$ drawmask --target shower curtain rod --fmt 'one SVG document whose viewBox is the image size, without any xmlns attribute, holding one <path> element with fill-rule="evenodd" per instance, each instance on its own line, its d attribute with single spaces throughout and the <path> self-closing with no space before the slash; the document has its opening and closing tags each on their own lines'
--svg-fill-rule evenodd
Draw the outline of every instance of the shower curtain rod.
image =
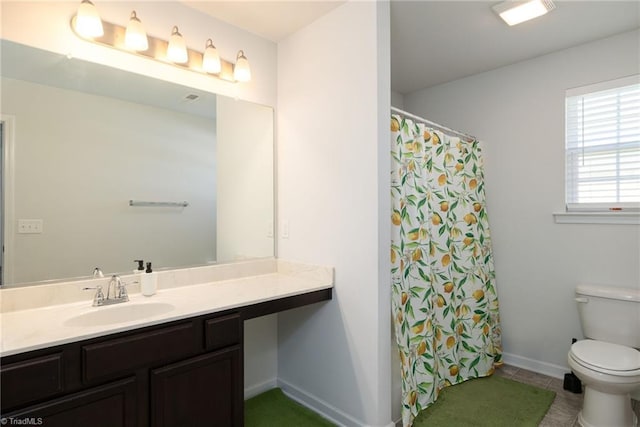
<svg viewBox="0 0 640 427">
<path fill-rule="evenodd" d="M 476 140 L 478 139 L 471 135 L 460 132 L 446 127 L 418 116 L 412 114 L 398 108 L 391 106 L 391 111 L 398 113 L 407 117 L 424 123 L 430 126 L 439 130 L 449 132 L 461 137 L 469 142 Z"/>
</svg>

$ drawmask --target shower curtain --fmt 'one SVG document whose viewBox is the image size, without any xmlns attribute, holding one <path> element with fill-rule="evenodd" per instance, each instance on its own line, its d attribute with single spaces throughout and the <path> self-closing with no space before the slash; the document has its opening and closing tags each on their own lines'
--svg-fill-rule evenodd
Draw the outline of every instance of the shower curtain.
<svg viewBox="0 0 640 427">
<path fill-rule="evenodd" d="M 469 379 L 491 375 L 495 367 L 501 364 L 501 336 L 495 278 L 485 201 L 482 158 L 478 140 L 466 141 L 396 114 L 391 116 L 392 148 L 391 189 L 392 193 L 391 232 L 392 306 L 396 339 L 400 356 L 402 380 L 402 417 L 404 426 L 411 426 L 416 415 L 437 399 L 440 389 Z"/>
</svg>

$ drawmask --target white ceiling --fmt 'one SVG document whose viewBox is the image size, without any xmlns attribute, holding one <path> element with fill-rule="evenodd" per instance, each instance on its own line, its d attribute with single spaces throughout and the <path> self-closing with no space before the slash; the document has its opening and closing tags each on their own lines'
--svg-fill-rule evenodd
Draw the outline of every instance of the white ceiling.
<svg viewBox="0 0 640 427">
<path fill-rule="evenodd" d="M 181 0 L 188 6 L 228 23 L 275 42 L 279 41 L 307 25 L 346 1 L 343 0 L 283 0 L 279 1 L 267 0 L 252 0 L 248 1 L 242 0 Z"/>
<path fill-rule="evenodd" d="M 512 27 L 507 25 L 493 13 L 491 6 L 500 1 L 427 1 L 423 2 L 391 1 L 391 73 L 393 90 L 404 94 L 500 67 L 640 27 L 640 1 L 556 1 L 556 9 L 541 17 Z"/>
<path fill-rule="evenodd" d="M 542 17 L 510 28 L 493 13 L 491 6 L 499 2 L 482 0 L 470 1 L 421 1 L 391 0 L 391 90 L 404 94 L 535 57 L 640 27 L 640 2 L 631 0 L 621 1 L 593 1 L 557 0 L 555 10 Z M 186 4 L 219 19 L 276 42 L 288 36 L 344 2 L 319 0 L 313 1 L 286 0 L 282 1 L 261 0 L 257 1 L 187 1 Z"/>
</svg>

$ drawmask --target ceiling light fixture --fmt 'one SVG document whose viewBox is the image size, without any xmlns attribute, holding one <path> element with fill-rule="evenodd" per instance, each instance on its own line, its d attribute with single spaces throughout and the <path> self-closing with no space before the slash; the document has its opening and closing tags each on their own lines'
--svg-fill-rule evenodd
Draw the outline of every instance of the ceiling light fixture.
<svg viewBox="0 0 640 427">
<path fill-rule="evenodd" d="M 126 28 L 125 37 L 125 47 L 132 50 L 137 51 L 144 51 L 148 49 L 148 41 L 147 37 L 146 32 L 140 20 L 137 16 L 135 11 L 132 11 L 130 19 L 128 24 Z"/>
<path fill-rule="evenodd" d="M 71 19 L 70 26 L 76 35 L 86 41 L 150 59 L 167 64 L 171 64 L 198 73 L 203 74 L 229 82 L 248 82 L 251 78 L 251 73 L 248 61 L 242 50 L 238 52 L 236 64 L 221 58 L 211 39 L 206 40 L 204 52 L 189 49 L 177 26 L 173 27 L 171 35 L 168 41 L 147 35 L 142 24 L 135 11 L 131 13 L 129 21 L 126 27 L 111 23 L 102 21 L 93 3 L 89 0 L 82 0 L 77 12 Z"/>
<path fill-rule="evenodd" d="M 518 24 L 543 15 L 556 8 L 555 5 L 551 0 L 528 0 L 526 1 L 506 1 L 493 6 L 492 9 L 510 26 Z"/>
<path fill-rule="evenodd" d="M 204 50 L 202 67 L 205 72 L 209 73 L 218 74 L 221 70 L 221 64 L 219 55 L 216 48 L 213 44 L 212 40 L 208 39 L 206 42 L 205 50 Z"/>
<path fill-rule="evenodd" d="M 90 0 L 82 0 L 75 17 L 75 24 L 74 28 L 76 32 L 84 37 L 89 38 L 100 37 L 104 34 L 102 22 L 96 7 Z"/>
</svg>

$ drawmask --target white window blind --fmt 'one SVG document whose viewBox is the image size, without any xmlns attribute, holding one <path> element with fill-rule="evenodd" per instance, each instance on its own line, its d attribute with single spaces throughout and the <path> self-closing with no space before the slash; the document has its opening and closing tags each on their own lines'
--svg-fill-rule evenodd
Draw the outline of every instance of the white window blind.
<svg viewBox="0 0 640 427">
<path fill-rule="evenodd" d="M 634 211 L 640 209 L 640 75 L 575 89 L 567 91 L 566 102 L 566 202 L 568 211 L 608 211 L 627 210 Z"/>
</svg>

